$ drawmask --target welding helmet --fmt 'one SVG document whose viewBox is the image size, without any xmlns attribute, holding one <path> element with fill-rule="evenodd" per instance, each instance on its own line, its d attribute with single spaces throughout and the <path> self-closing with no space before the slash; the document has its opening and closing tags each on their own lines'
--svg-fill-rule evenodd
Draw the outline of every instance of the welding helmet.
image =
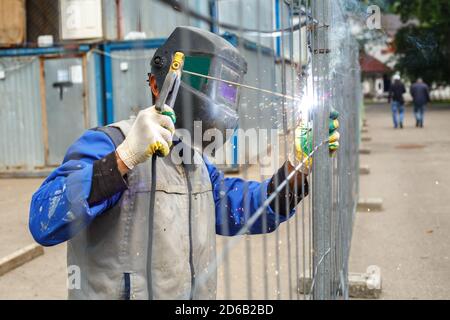
<svg viewBox="0 0 450 320">
<path fill-rule="evenodd" d="M 244 58 L 233 45 L 218 35 L 195 27 L 177 27 L 164 44 L 156 52 L 151 62 L 151 73 L 155 78 L 158 89 L 161 89 L 170 66 L 172 58 L 175 52 L 182 52 L 185 56 L 184 70 L 174 108 L 177 118 L 176 129 L 187 129 L 191 136 L 191 143 L 200 149 L 204 146 L 194 142 L 194 133 L 203 135 L 206 131 L 212 129 L 221 131 L 224 140 L 229 137 L 225 132 L 230 129 L 235 129 L 238 125 L 239 86 L 214 79 L 218 79 L 240 84 L 247 69 L 247 64 Z M 196 137 L 195 142 L 204 140 Z M 192 72 L 203 76 L 188 74 Z"/>
</svg>

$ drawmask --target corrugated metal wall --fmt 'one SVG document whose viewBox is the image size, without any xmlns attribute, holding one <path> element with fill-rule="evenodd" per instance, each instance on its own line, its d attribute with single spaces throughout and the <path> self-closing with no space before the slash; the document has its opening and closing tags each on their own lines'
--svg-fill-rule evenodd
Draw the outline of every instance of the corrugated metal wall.
<svg viewBox="0 0 450 320">
<path fill-rule="evenodd" d="M 0 81 L 0 130 L 1 137 L 0 150 L 0 171 L 18 171 L 31 172 L 45 167 L 44 131 L 49 129 L 43 126 L 40 80 L 40 56 L 34 55 L 19 57 L 0 57 L 0 69 L 6 70 L 6 78 Z M 87 55 L 87 69 L 82 82 L 87 82 L 87 109 L 89 122 L 87 127 L 95 127 L 99 125 L 98 108 L 103 108 L 98 103 L 98 94 L 102 94 L 97 91 L 97 83 L 102 79 L 98 79 L 96 62 L 93 55 Z M 55 121 L 62 124 L 61 131 L 68 123 L 67 116 Z M 83 105 L 83 99 L 78 102 Z M 60 59 L 65 59 L 63 54 Z"/>
<path fill-rule="evenodd" d="M 103 120 L 99 115 L 102 116 L 103 114 L 103 106 L 99 100 L 100 96 L 103 95 L 102 90 L 100 93 L 102 78 L 101 80 L 100 57 L 96 54 L 87 54 L 87 73 L 86 77 L 88 82 L 87 90 L 88 100 L 88 116 L 89 122 L 88 126 L 92 128 L 101 125 Z"/>
<path fill-rule="evenodd" d="M 219 21 L 223 23 L 228 23 L 236 26 L 240 26 L 244 28 L 264 30 L 273 30 L 275 25 L 274 12 L 275 5 L 274 0 L 248 0 L 244 1 L 240 0 L 228 0 L 226 1 L 217 1 Z M 243 35 L 248 39 L 262 44 L 268 47 L 273 47 L 274 37 L 262 37 L 258 39 L 255 35 Z M 220 28 L 220 32 L 229 31 L 223 28 Z"/>
<path fill-rule="evenodd" d="M 39 81 L 40 72 L 39 61 L 36 57 L 23 57 L 19 58 L 0 58 L 0 66 L 6 70 L 6 78 L 0 81 L 0 95 L 1 99 L 0 112 L 0 171 L 21 169 L 32 170 L 36 167 L 42 167 L 44 164 L 44 155 L 41 110 L 41 103 Z M 10 70 L 16 68 L 16 70 Z"/>
<path fill-rule="evenodd" d="M 278 124 L 277 116 L 278 112 L 279 98 L 253 90 L 242 88 L 240 106 L 240 127 L 244 129 L 253 128 L 277 128 Z M 276 92 L 278 85 L 276 77 L 275 60 L 275 56 L 266 49 L 264 54 L 262 46 L 257 49 L 254 43 L 241 39 L 239 42 L 238 49 L 245 58 L 248 64 L 248 71 L 244 78 L 244 83 L 255 87 Z"/>
<path fill-rule="evenodd" d="M 103 20 L 103 30 L 104 38 L 108 40 L 117 40 L 117 15 L 116 0 L 102 0 Z"/>
<path fill-rule="evenodd" d="M 131 115 L 135 114 L 137 110 L 151 106 L 152 102 L 151 92 L 147 83 L 148 77 L 147 75 L 150 71 L 150 62 L 155 50 L 149 49 L 147 50 L 138 50 L 116 51 L 112 52 L 113 97 L 114 107 L 114 120 L 117 121 L 128 119 Z M 127 64 L 128 70 L 123 72 L 120 65 L 124 63 Z"/>
<path fill-rule="evenodd" d="M 168 37 L 176 26 L 185 25 L 189 25 L 202 28 L 209 29 L 209 24 L 188 18 L 186 14 L 178 12 L 166 5 L 162 4 L 158 1 L 154 1 L 139 0 L 135 2 L 139 4 L 139 10 L 138 17 L 140 17 L 141 21 L 142 30 L 146 32 L 147 36 L 152 38 Z M 208 0 L 189 0 L 184 2 L 187 4 L 197 12 L 206 16 L 209 16 L 209 9 Z M 128 19 L 134 23 L 130 23 L 130 30 L 134 30 L 138 27 L 136 19 Z M 135 12 L 131 12 L 132 17 Z"/>
<path fill-rule="evenodd" d="M 207 29 L 210 28 L 208 23 L 188 18 L 186 14 L 179 12 L 157 0 L 143 0 L 121 1 L 121 9 L 120 13 L 122 24 L 121 23 L 122 39 L 118 39 L 117 30 L 117 8 L 115 0 L 103 0 L 104 24 L 104 33 L 107 40 L 123 40 L 126 35 L 132 31 L 145 32 L 148 39 L 153 38 L 161 38 L 168 37 L 176 26 L 185 25 L 189 25 Z M 201 14 L 208 17 L 210 15 L 209 8 L 209 0 L 188 0 L 184 2 Z"/>
</svg>

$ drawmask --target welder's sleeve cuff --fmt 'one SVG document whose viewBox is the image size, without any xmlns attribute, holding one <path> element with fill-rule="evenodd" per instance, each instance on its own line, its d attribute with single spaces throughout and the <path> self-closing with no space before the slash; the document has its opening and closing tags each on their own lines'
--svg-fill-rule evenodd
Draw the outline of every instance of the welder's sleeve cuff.
<svg viewBox="0 0 450 320">
<path fill-rule="evenodd" d="M 296 188 L 290 188 L 289 183 L 280 191 L 276 197 L 270 204 L 270 208 L 275 212 L 281 215 L 289 216 L 301 200 L 308 195 L 309 191 L 309 186 L 308 181 L 306 177 L 302 178 L 301 174 L 297 173 L 293 179 L 297 179 Z M 287 161 L 278 171 L 272 178 L 269 183 L 267 191 L 268 193 L 268 197 L 277 189 L 278 185 L 282 183 L 285 180 L 289 173 Z M 303 181 L 303 187 L 301 186 Z"/>
<path fill-rule="evenodd" d="M 107 200 L 116 194 L 125 191 L 128 187 L 126 180 L 126 178 L 122 177 L 117 165 L 117 161 L 115 151 L 102 158 L 94 162 L 93 167 L 93 174 L 90 194 L 88 200 L 89 205 L 96 204 Z"/>
</svg>

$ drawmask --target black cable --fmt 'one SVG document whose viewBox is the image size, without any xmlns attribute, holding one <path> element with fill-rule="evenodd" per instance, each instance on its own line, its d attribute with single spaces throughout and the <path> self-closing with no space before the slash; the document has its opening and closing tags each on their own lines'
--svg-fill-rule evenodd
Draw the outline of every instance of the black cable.
<svg viewBox="0 0 450 320">
<path fill-rule="evenodd" d="M 193 241 L 192 218 L 192 189 L 193 191 L 192 185 L 189 174 L 189 168 L 187 164 L 183 164 L 185 172 L 186 180 L 188 191 L 188 215 L 189 223 L 188 221 L 189 227 L 188 225 L 189 233 L 189 262 L 191 274 L 191 289 L 190 293 L 189 300 L 193 300 L 195 292 L 195 270 L 193 258 Z"/>
<path fill-rule="evenodd" d="M 153 300 L 152 279 L 151 268 L 152 270 L 152 256 L 153 234 L 153 225 L 155 201 L 156 191 L 156 161 L 158 157 L 156 154 L 152 156 L 151 171 L 151 185 L 149 205 L 148 226 L 148 238 L 147 261 L 147 274 L 148 292 L 148 296 L 149 300 Z"/>
</svg>

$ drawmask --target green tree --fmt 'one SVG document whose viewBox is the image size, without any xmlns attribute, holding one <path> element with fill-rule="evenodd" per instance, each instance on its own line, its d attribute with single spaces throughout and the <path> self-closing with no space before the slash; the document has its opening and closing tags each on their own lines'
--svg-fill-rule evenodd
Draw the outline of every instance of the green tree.
<svg viewBox="0 0 450 320">
<path fill-rule="evenodd" d="M 391 5 L 392 11 L 400 15 L 402 20 L 406 22 L 412 19 L 417 19 L 419 23 L 414 25 L 409 25 L 399 30 L 395 39 L 395 44 L 399 60 L 396 68 L 401 72 L 413 80 L 420 76 L 427 82 L 450 83 L 450 0 L 394 0 Z"/>
</svg>

